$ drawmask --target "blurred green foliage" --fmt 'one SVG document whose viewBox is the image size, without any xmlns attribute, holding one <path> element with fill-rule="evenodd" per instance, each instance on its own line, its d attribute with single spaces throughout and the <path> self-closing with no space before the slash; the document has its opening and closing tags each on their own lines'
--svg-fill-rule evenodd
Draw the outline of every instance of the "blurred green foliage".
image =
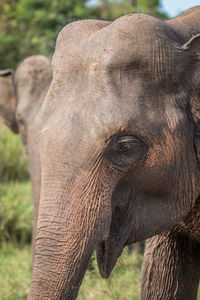
<svg viewBox="0 0 200 300">
<path fill-rule="evenodd" d="M 18 135 L 13 134 L 10 129 L 6 126 L 4 124 L 0 123 L 0 182 L 11 180 L 26 180 L 30 177 L 29 176 L 27 169 L 28 164 L 27 157 L 25 153 L 24 148 L 21 143 L 20 136 Z"/>
<path fill-rule="evenodd" d="M 35 54 L 41 54 L 51 56 L 53 52 L 56 36 L 62 27 L 72 21 L 88 18 L 94 18 L 107 19 L 111 20 L 123 14 L 138 11 L 145 12 L 161 18 L 167 18 L 166 14 L 162 13 L 159 5 L 160 1 L 158 0 L 100 0 L 96 6 L 87 6 L 88 0 L 17 0 L 0 0 L 0 69 L 11 68 L 15 69 L 18 63 L 22 61 L 26 57 Z"/>
<path fill-rule="evenodd" d="M 149 14 L 159 18 L 166 19 L 168 18 L 167 14 L 163 12 L 160 4 L 160 0 L 115 0 L 117 1 L 111 0 L 100 0 L 100 1 L 99 5 L 95 8 L 94 9 L 94 14 L 101 18 L 112 20 L 118 17 L 127 13 L 140 12 Z"/>
<path fill-rule="evenodd" d="M 31 187 L 30 182 L 10 182 L 8 183 L 0 184 L 0 244 L 6 241 L 11 241 L 19 246 L 23 246 L 27 243 L 31 244 L 32 231 L 33 209 L 32 205 L 31 192 Z"/>
<path fill-rule="evenodd" d="M 31 254 L 31 246 L 27 245 L 22 248 L 19 248 L 14 245 L 10 243 L 5 243 L 1 245 L 0 254 L 0 300 L 26 300 L 27 298 L 28 292 L 30 285 L 32 275 Z"/>
<path fill-rule="evenodd" d="M 0 69 L 14 67 L 24 58 L 33 54 L 38 54 L 51 55 L 53 51 L 54 42 L 59 30 L 66 24 L 74 20 L 92 17 L 92 9 L 86 6 L 86 0 L 44 0 L 0 0 Z"/>
</svg>

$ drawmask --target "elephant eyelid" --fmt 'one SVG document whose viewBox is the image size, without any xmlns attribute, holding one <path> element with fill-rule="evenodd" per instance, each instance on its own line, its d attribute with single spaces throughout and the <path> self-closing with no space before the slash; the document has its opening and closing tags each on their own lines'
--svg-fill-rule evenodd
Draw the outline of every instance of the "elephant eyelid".
<svg viewBox="0 0 200 300">
<path fill-rule="evenodd" d="M 120 137 L 117 141 L 118 144 L 132 143 L 140 141 L 139 139 L 133 136 L 127 136 L 123 137 Z"/>
</svg>

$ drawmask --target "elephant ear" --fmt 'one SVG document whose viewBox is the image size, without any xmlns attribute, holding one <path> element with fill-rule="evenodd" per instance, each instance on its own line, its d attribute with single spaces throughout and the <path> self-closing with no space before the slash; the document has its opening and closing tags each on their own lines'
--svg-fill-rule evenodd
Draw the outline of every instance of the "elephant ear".
<svg viewBox="0 0 200 300">
<path fill-rule="evenodd" d="M 197 155 L 198 160 L 200 163 L 200 34 L 196 34 L 198 35 L 193 36 L 190 40 L 183 45 L 182 48 L 185 51 L 189 51 L 191 55 L 194 62 L 194 69 L 193 69 L 191 81 L 193 86 L 195 90 L 195 96 L 191 98 L 191 102 L 190 104 L 192 117 L 195 124 L 195 147 Z"/>
<path fill-rule="evenodd" d="M 0 70 L 0 121 L 1 121 L 7 125 L 14 133 L 18 133 L 18 127 L 15 116 L 16 105 L 16 101 L 14 92 L 13 81 L 13 70 L 9 69 L 5 70 Z"/>
</svg>

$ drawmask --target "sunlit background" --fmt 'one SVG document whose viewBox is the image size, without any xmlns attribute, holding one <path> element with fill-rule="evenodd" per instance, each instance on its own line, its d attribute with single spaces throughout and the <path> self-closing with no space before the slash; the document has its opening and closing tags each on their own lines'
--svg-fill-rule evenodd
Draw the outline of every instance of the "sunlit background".
<svg viewBox="0 0 200 300">
<path fill-rule="evenodd" d="M 162 0 L 161 3 L 162 8 L 167 12 L 170 17 L 173 17 L 187 9 L 194 6 L 200 5 L 200 1 L 198 0 Z"/>
</svg>

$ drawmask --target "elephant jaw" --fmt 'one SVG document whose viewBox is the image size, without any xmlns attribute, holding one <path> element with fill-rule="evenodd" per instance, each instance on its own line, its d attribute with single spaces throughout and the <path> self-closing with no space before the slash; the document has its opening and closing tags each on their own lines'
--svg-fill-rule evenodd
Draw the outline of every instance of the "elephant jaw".
<svg viewBox="0 0 200 300">
<path fill-rule="evenodd" d="M 100 273 L 103 278 L 108 278 L 110 275 L 117 261 L 118 257 L 122 254 L 124 246 L 125 245 L 117 245 L 112 241 L 108 240 L 104 241 L 101 241 L 96 250 L 97 260 L 98 266 Z"/>
</svg>

